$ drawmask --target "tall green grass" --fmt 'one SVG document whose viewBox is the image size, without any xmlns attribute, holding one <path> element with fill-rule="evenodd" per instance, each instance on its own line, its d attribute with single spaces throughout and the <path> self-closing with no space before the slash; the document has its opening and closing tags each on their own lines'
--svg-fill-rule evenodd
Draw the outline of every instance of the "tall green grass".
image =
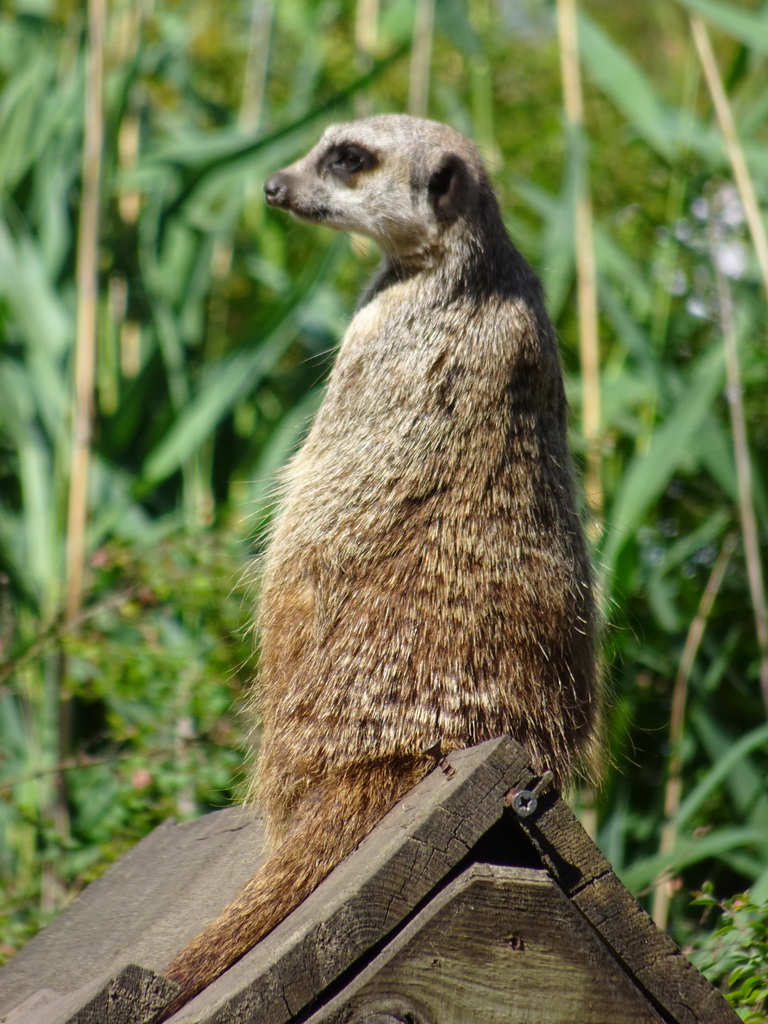
<svg viewBox="0 0 768 1024">
<path fill-rule="evenodd" d="M 9 881 L 0 932 L 7 953 L 94 873 L 166 814 L 190 814 L 231 799 L 245 728 L 235 710 L 249 674 L 251 600 L 236 585 L 270 511 L 271 481 L 315 410 L 332 353 L 374 256 L 344 239 L 274 217 L 261 200 L 262 179 L 310 146 L 326 122 L 365 110 L 406 110 L 415 30 L 410 3 L 382 4 L 376 25 L 355 31 L 356 7 L 336 2 L 234 3 L 222 12 L 198 0 L 108 4 L 105 41 L 104 147 L 100 194 L 96 370 L 83 599 L 78 615 L 65 621 L 67 515 L 73 398 L 78 210 L 81 204 L 87 26 L 82 4 L 17 1 L 0 14 L 0 642 L 5 663 L 0 680 L 0 871 Z M 431 53 L 431 65 L 412 68 L 431 115 L 476 136 L 490 161 L 512 234 L 543 277 L 561 339 L 577 458 L 586 461 L 576 305 L 576 203 L 587 186 L 593 219 L 599 321 L 599 429 L 590 449 L 599 458 L 603 513 L 595 538 L 595 562 L 605 608 L 605 674 L 611 693 L 606 728 L 609 764 L 595 808 L 598 841 L 633 890 L 649 895 L 672 878 L 670 920 L 678 939 L 687 936 L 687 892 L 710 878 L 722 897 L 752 885 L 755 899 L 768 897 L 768 747 L 750 571 L 765 554 L 768 525 L 766 303 L 756 252 L 689 24 L 688 11 L 705 18 L 762 218 L 768 198 L 766 67 L 768 22 L 762 10 L 711 0 L 579 10 L 578 30 L 585 110 L 579 131 L 566 131 L 555 9 L 544 3 L 437 3 L 432 28 L 422 18 L 417 53 Z M 723 281 L 732 305 L 740 389 L 752 487 L 746 510 L 728 401 L 723 333 Z M 672 844 L 660 844 L 668 779 L 680 789 L 672 810 Z M 759 549 L 749 566 L 741 539 L 745 514 L 753 516 Z M 703 614 L 702 598 L 724 548 L 723 570 Z M 683 706 L 677 733 L 669 729 L 675 680 Z"/>
</svg>

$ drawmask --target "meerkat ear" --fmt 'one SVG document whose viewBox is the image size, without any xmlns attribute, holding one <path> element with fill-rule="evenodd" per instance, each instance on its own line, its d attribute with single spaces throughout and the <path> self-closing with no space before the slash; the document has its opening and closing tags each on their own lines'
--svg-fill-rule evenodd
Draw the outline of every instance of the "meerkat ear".
<svg viewBox="0 0 768 1024">
<path fill-rule="evenodd" d="M 438 167 L 431 175 L 428 187 L 429 198 L 438 221 L 451 224 L 466 209 L 472 177 L 463 159 L 455 153 L 450 152 L 443 155 Z"/>
</svg>

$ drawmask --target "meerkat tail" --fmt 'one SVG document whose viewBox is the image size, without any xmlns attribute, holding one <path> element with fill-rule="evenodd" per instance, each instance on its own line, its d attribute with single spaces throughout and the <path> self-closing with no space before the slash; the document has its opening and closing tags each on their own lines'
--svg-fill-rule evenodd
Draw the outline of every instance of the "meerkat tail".
<svg viewBox="0 0 768 1024">
<path fill-rule="evenodd" d="M 165 976 L 180 986 L 183 992 L 171 1009 L 177 1009 L 222 974 L 291 913 L 362 840 L 397 801 L 436 765 L 431 756 L 394 759 L 338 775 L 328 775 L 309 792 L 305 807 L 300 807 L 296 816 L 297 824 L 222 913 L 178 954 L 165 970 Z"/>
</svg>

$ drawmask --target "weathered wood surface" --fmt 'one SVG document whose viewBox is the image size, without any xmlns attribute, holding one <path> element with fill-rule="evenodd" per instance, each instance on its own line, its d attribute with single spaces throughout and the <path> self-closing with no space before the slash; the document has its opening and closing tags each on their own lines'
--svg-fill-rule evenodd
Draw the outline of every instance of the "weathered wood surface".
<svg viewBox="0 0 768 1024">
<path fill-rule="evenodd" d="M 28 997 L 5 1017 L 0 1018 L 4 1024 L 33 1024 L 35 1020 L 39 1020 L 43 1009 L 61 998 L 60 993 L 50 988 L 41 988 Z"/>
<path fill-rule="evenodd" d="M 450 756 L 451 773 L 437 769 L 390 813 L 371 836 L 282 926 L 173 1019 L 285 1021 L 410 912 L 414 903 L 425 895 L 503 813 L 503 795 L 509 785 L 524 785 L 532 777 L 522 750 L 505 737 Z M 167 822 L 128 853 L 0 971 L 0 1013 L 7 1012 L 44 987 L 64 995 L 29 1019 L 27 1024 L 48 1024 L 55 1018 L 74 1022 L 98 988 L 107 992 L 127 965 L 137 962 L 158 972 L 229 900 L 260 863 L 261 833 L 259 824 L 236 808 L 182 826 Z M 139 1021 L 140 1005 L 135 999 L 130 1006 Z M 145 1012 L 154 1012 L 154 996 Z"/>
<path fill-rule="evenodd" d="M 150 970 L 129 964 L 111 976 L 93 981 L 64 996 L 47 989 L 38 992 L 4 1019 L 10 1024 L 150 1024 L 179 990 L 177 986 Z"/>
<path fill-rule="evenodd" d="M 0 1018 L 43 987 L 67 994 L 97 979 L 118 975 L 121 969 L 134 962 L 159 972 L 177 951 L 205 925 L 232 897 L 257 868 L 262 858 L 263 831 L 260 822 L 239 807 L 213 813 L 195 822 L 180 824 L 170 821 L 158 827 L 82 893 L 69 907 L 0 969 Z M 40 1017 L 44 1024 L 52 1017 Z"/>
<path fill-rule="evenodd" d="M 309 1018 L 307 1024 L 357 1024 L 379 1014 L 382 1019 L 423 1024 L 518 1024 L 522 1021 L 544 1021 L 553 1024 L 663 1024 L 661 1019 L 546 871 L 490 865 L 472 865 L 435 897 L 335 999 Z"/>
<path fill-rule="evenodd" d="M 437 769 L 403 799 L 360 846 L 294 913 L 224 975 L 170 1019 L 173 1024 L 252 1024 L 286 1024 L 336 979 L 392 931 L 468 853 L 504 813 L 504 794 L 510 786 L 526 785 L 533 777 L 522 749 L 505 737 L 449 755 L 450 772 Z"/>
<path fill-rule="evenodd" d="M 672 940 L 655 926 L 650 918 L 616 876 L 610 864 L 597 848 L 564 802 L 551 794 L 543 796 L 538 813 L 527 819 L 519 819 L 521 827 L 539 853 L 544 864 L 565 893 L 648 996 L 667 1018 L 677 1024 L 738 1024 L 740 1018 L 716 990 L 691 964 Z"/>
<path fill-rule="evenodd" d="M 542 791 L 537 812 L 527 818 L 515 817 L 505 804 L 507 790 L 529 787 L 535 780 L 522 749 L 506 736 L 449 756 L 450 770 L 437 769 L 397 805 L 363 843 L 294 913 L 217 981 L 171 1018 L 172 1024 L 300 1024 L 321 1006 L 357 1006 L 349 1002 L 328 1003 L 338 993 L 382 996 L 381 985 L 406 977 L 405 999 L 415 1000 L 444 987 L 445 998 L 430 1005 L 437 1016 L 427 1024 L 458 1024 L 458 1020 L 560 1022 L 555 995 L 580 1024 L 633 1021 L 673 1024 L 736 1024 L 738 1017 L 634 901 L 558 795 Z M 261 834 L 256 822 L 236 810 L 218 812 L 190 825 L 164 825 L 136 847 L 0 971 L 0 1014 L 27 999 L 12 1024 L 156 1024 L 169 1002 L 169 982 L 156 974 L 229 899 L 260 863 Z M 520 937 L 543 972 L 546 949 L 556 975 L 572 981 L 542 995 L 538 1010 L 519 989 L 520 951 L 497 941 L 498 906 L 512 923 L 504 935 Z M 485 990 L 502 1006 L 502 990 L 521 1007 L 518 1017 L 494 1017 L 464 1009 L 462 987 L 477 1001 Z M 529 873 L 526 891 L 517 889 L 526 936 L 505 889 L 511 867 L 547 869 L 547 896 Z M 633 1016 L 622 1019 L 610 993 L 598 1004 L 593 973 L 607 949 L 612 989 L 634 1002 Z M 438 957 L 451 971 L 428 969 L 429 929 L 416 927 L 421 919 L 454 936 Z M 466 891 L 451 881 L 474 862 L 507 865 L 503 868 L 478 867 Z M 552 935 L 536 927 L 535 900 L 549 901 Z M 577 948 L 586 957 L 581 975 L 573 957 Z M 388 1018 L 366 1012 L 370 1024 Z"/>
</svg>

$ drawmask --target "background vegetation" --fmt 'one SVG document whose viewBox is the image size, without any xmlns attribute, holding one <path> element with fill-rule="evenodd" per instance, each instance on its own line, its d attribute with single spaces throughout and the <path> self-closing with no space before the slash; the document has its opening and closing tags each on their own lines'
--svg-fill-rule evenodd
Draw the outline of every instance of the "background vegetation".
<svg viewBox="0 0 768 1024">
<path fill-rule="evenodd" d="M 270 481 L 315 409 L 337 340 L 376 258 L 369 246 L 289 221 L 265 209 L 260 186 L 267 174 L 306 150 L 327 122 L 375 111 L 410 110 L 450 122 L 476 139 L 489 161 L 513 237 L 543 277 L 560 338 L 573 416 L 573 446 L 585 476 L 585 504 L 606 611 L 605 672 L 612 694 L 606 724 L 610 760 L 601 790 L 583 795 L 585 817 L 622 877 L 682 944 L 706 942 L 711 906 L 751 886 L 751 922 L 768 896 L 768 638 L 762 570 L 768 533 L 768 442 L 765 207 L 768 202 L 768 3 L 715 0 L 648 0 L 643 4 L 530 0 L 227 0 L 12 0 L 0 14 L 0 826 L 0 944 L 8 955 L 99 871 L 159 821 L 226 804 L 236 797 L 245 733 L 237 706 L 254 666 L 247 631 L 254 595 L 239 583 L 269 514 Z M 753 986 L 740 1002 L 759 1018 L 764 991 Z M 708 880 L 710 894 L 692 909 L 690 893 Z"/>
</svg>

